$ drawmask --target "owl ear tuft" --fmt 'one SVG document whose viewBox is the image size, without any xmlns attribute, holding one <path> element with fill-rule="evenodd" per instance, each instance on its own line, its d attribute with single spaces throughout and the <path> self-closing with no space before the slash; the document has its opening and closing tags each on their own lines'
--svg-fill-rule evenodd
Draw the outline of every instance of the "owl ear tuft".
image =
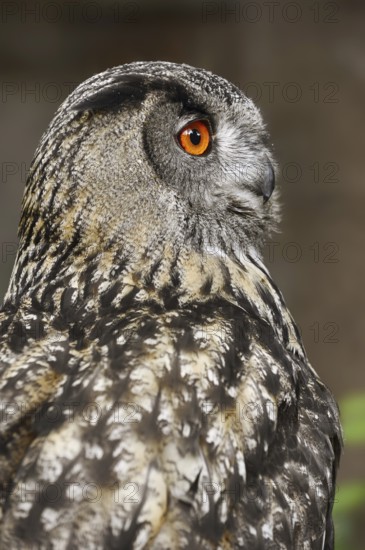
<svg viewBox="0 0 365 550">
<path fill-rule="evenodd" d="M 121 75 L 119 79 L 113 82 L 109 85 L 105 86 L 77 102 L 71 108 L 78 111 L 107 109 L 110 110 L 117 108 L 124 102 L 140 102 L 144 99 L 147 92 L 146 79 L 144 75 L 133 73 Z"/>
<path fill-rule="evenodd" d="M 162 91 L 167 93 L 171 101 L 179 102 L 188 108 L 198 110 L 203 112 L 202 108 L 190 97 L 189 93 L 184 86 L 177 82 L 166 79 L 158 76 L 135 73 L 128 73 L 120 76 L 112 82 L 103 86 L 95 91 L 89 92 L 78 100 L 72 105 L 72 109 L 81 112 L 87 110 L 116 110 L 124 103 L 141 103 L 149 92 L 154 91 Z"/>
</svg>

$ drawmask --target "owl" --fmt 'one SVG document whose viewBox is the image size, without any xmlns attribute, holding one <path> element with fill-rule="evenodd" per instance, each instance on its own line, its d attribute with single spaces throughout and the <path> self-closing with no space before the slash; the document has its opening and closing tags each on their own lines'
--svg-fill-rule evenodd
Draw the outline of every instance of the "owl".
<svg viewBox="0 0 365 550">
<path fill-rule="evenodd" d="M 137 62 L 112 68 L 83 82 L 62 104 L 39 144 L 27 180 L 19 229 L 19 248 L 11 279 L 0 314 L 1 332 L 0 373 L 1 420 L 0 425 L 1 547 L 9 549 L 131 549 L 135 550 L 224 549 L 332 549 L 335 542 L 331 514 L 342 439 L 338 411 L 334 398 L 308 362 L 299 333 L 280 292 L 263 263 L 260 251 L 279 221 L 279 212 L 272 147 L 258 108 L 236 86 L 205 70 L 167 62 Z"/>
</svg>

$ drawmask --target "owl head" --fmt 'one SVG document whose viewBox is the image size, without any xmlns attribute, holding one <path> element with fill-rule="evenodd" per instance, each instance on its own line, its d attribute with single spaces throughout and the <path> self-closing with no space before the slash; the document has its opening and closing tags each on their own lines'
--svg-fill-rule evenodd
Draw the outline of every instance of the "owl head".
<svg viewBox="0 0 365 550">
<path fill-rule="evenodd" d="M 117 247 L 122 258 L 135 258 L 160 252 L 167 247 L 206 254 L 250 248 L 258 251 L 274 225 L 278 212 L 275 187 L 275 167 L 267 133 L 258 108 L 234 85 L 206 70 L 167 62 L 136 62 L 108 70 L 85 81 L 63 103 L 41 141 L 32 164 L 26 188 L 20 230 L 21 254 L 31 247 L 33 260 L 39 265 L 42 257 L 63 255 L 63 264 L 76 252 L 83 257 Z"/>
</svg>

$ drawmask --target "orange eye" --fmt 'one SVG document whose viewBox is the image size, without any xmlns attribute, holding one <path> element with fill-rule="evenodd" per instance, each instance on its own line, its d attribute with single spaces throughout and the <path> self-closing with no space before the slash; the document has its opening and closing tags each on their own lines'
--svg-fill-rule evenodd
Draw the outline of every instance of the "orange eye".
<svg viewBox="0 0 365 550">
<path fill-rule="evenodd" d="M 207 150 L 211 141 L 211 136 L 210 129 L 207 122 L 203 120 L 196 120 L 189 123 L 178 133 L 178 141 L 181 147 L 189 154 L 197 156 L 203 155 Z"/>
</svg>

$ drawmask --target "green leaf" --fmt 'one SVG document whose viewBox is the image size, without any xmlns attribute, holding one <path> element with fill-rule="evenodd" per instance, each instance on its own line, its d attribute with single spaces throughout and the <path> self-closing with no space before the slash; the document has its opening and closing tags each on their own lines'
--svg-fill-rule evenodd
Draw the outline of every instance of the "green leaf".
<svg viewBox="0 0 365 550">
<path fill-rule="evenodd" d="M 345 445 L 351 444 L 352 445 L 365 444 L 365 393 L 359 394 L 351 395 L 343 399 L 340 404 L 341 418 L 345 440 Z"/>
<path fill-rule="evenodd" d="M 363 546 L 359 532 L 359 518 L 363 513 L 361 507 L 365 508 L 365 481 L 354 482 L 341 484 L 337 490 L 334 505 L 333 516 L 335 527 L 335 538 L 336 542 L 335 546 L 336 550 L 347 550 L 351 547 L 351 550 L 363 550 Z"/>
<path fill-rule="evenodd" d="M 363 481 L 357 482 L 359 483 L 353 482 L 340 485 L 336 493 L 334 505 L 334 517 L 342 517 L 347 514 L 351 513 L 362 505 L 365 505 L 365 482 Z"/>
</svg>

